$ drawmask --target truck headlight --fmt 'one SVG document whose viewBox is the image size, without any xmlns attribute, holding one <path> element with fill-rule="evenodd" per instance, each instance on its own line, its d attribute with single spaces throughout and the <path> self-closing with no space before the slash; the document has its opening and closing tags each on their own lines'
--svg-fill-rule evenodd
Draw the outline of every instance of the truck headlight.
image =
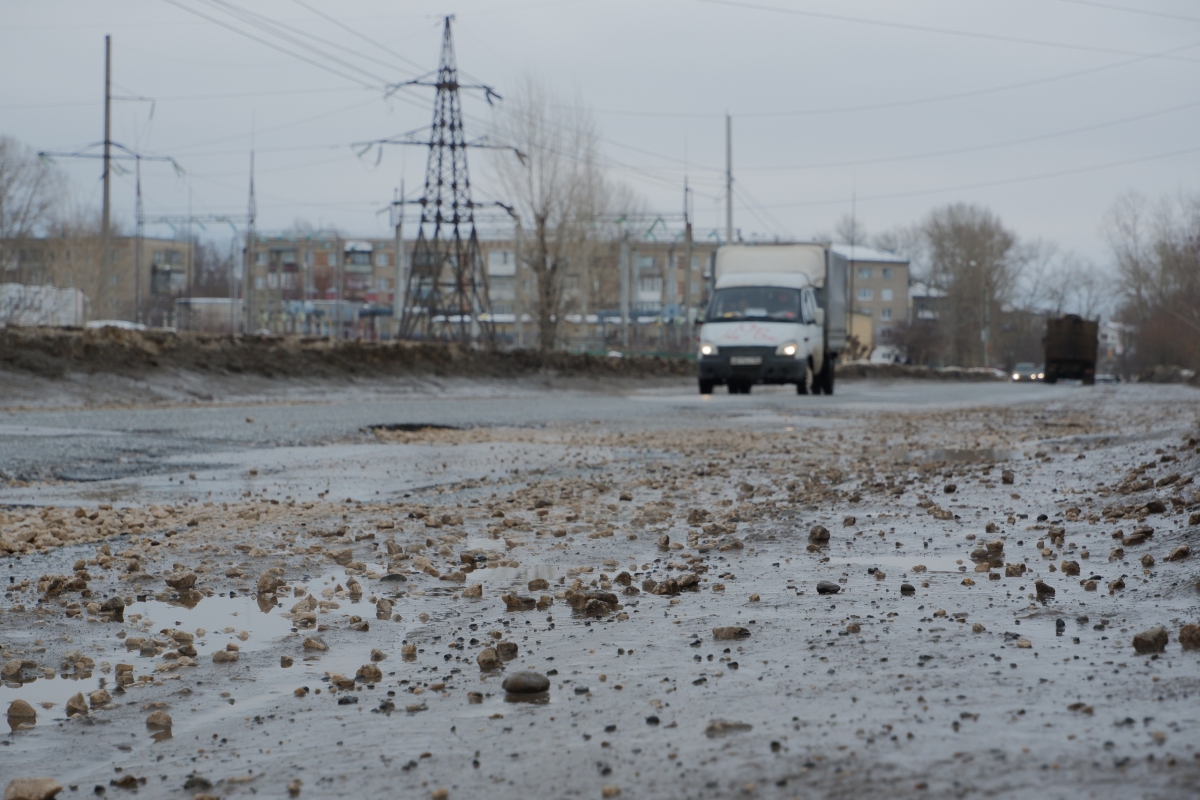
<svg viewBox="0 0 1200 800">
<path fill-rule="evenodd" d="M 1038 373 L 1037 377 L 1039 378 L 1037 379 L 1044 379 L 1044 373 Z"/>
<path fill-rule="evenodd" d="M 700 356 L 712 356 L 718 354 L 719 348 L 715 345 L 709 342 L 701 342 L 699 348 Z"/>
<path fill-rule="evenodd" d="M 1013 381 L 1014 380 L 1018 380 L 1020 379 L 1020 375 L 1018 373 L 1014 373 L 1012 376 Z"/>
<path fill-rule="evenodd" d="M 795 356 L 799 349 L 799 345 L 795 342 L 787 342 L 780 345 L 776 348 L 775 354 L 790 357 Z"/>
</svg>

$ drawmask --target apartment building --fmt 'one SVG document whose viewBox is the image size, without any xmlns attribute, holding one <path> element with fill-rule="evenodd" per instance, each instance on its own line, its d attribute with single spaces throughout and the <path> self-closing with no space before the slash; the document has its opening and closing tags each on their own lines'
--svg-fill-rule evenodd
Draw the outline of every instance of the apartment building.
<svg viewBox="0 0 1200 800">
<path fill-rule="evenodd" d="M 909 297 L 909 263 L 907 259 L 890 252 L 869 247 L 835 244 L 832 249 L 847 259 L 849 274 L 848 280 L 853 312 L 870 318 L 873 335 L 872 346 L 888 341 L 888 331 L 895 326 L 908 321 Z"/>
<path fill-rule="evenodd" d="M 103 268 L 103 240 L 97 235 L 64 238 L 54 237 L 32 239 L 5 250 L 9 255 L 0 267 L 0 282 L 78 290 L 84 294 L 87 319 L 117 319 L 157 326 L 173 326 L 175 322 L 175 300 L 188 295 L 193 273 L 193 248 L 190 242 L 158 238 L 115 236 L 109 239 L 109 265 Z"/>
</svg>

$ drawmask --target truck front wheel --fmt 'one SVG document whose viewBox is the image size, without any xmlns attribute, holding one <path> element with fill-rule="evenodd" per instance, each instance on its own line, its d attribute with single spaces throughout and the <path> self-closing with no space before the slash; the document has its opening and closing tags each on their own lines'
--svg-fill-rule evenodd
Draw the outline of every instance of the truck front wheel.
<svg viewBox="0 0 1200 800">
<path fill-rule="evenodd" d="M 710 380 L 699 379 L 698 383 L 699 387 L 699 393 L 702 395 L 711 395 L 714 387 L 714 382 Z"/>
<path fill-rule="evenodd" d="M 796 385 L 796 393 L 799 395 L 807 395 L 811 393 L 815 393 L 816 389 L 813 371 L 810 364 L 806 364 L 804 374 Z"/>
</svg>

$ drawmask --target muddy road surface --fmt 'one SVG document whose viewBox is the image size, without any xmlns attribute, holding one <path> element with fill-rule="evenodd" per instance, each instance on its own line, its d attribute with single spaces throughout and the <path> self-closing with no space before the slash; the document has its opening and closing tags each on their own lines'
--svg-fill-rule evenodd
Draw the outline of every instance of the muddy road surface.
<svg viewBox="0 0 1200 800">
<path fill-rule="evenodd" d="M 1200 781 L 1200 447 L 1200 392 L 1178 386 L 1055 387 L 857 381 L 830 399 L 776 391 L 700 399 L 689 382 L 631 391 L 548 391 L 504 385 L 237 404 L 0 413 L 0 705 L 9 726 L 0 742 L 0 779 L 45 778 L 66 797 L 728 798 L 1195 797 Z"/>
</svg>

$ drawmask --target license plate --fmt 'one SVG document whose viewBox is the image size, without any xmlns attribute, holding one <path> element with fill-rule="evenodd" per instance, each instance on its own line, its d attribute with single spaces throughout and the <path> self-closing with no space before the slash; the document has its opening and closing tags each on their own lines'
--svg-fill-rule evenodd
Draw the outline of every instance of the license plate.
<svg viewBox="0 0 1200 800">
<path fill-rule="evenodd" d="M 733 366 L 744 366 L 761 365 L 763 359 L 759 356 L 735 356 L 730 358 L 730 364 Z"/>
</svg>

